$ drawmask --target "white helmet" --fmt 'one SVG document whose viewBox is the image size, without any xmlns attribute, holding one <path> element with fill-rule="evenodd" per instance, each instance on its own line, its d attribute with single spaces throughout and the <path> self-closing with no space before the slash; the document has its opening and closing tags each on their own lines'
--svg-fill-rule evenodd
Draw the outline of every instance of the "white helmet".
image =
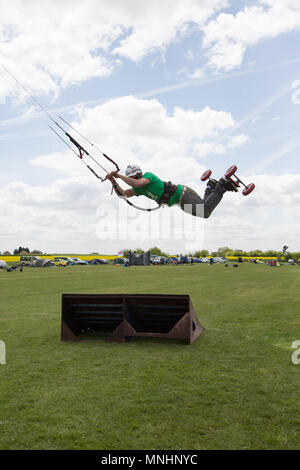
<svg viewBox="0 0 300 470">
<path fill-rule="evenodd" d="M 127 177 L 131 177 L 135 176 L 139 174 L 142 174 L 142 172 L 141 168 L 137 165 L 128 165 L 126 169 L 125 174 Z"/>
</svg>

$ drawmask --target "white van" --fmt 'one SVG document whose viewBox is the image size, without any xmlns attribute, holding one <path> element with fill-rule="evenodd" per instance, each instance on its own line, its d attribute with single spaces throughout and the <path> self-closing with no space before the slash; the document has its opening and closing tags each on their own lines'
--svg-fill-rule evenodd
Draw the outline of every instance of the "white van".
<svg viewBox="0 0 300 470">
<path fill-rule="evenodd" d="M 20 264 L 23 266 L 30 265 L 35 261 L 42 258 L 37 256 L 33 256 L 27 255 L 29 256 L 25 255 L 27 256 L 21 256 L 20 259 Z"/>
</svg>

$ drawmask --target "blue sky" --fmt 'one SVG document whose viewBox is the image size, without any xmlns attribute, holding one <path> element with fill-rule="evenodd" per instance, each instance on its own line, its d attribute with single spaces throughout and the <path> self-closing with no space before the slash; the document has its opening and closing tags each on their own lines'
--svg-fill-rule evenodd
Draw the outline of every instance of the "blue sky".
<svg viewBox="0 0 300 470">
<path fill-rule="evenodd" d="M 49 129 L 48 120 L 0 65 L 0 143 L 1 147 L 0 200 L 0 251 L 11 250 L 20 245 L 49 252 L 64 251 L 115 253 L 123 248 L 159 246 L 172 253 L 202 249 L 214 250 L 222 246 L 246 249 L 280 249 L 286 243 L 292 251 L 300 250 L 300 223 L 298 206 L 300 201 L 299 128 L 300 93 L 300 4 L 295 0 L 228 1 L 224 0 L 162 0 L 143 3 L 133 0 L 70 2 L 46 1 L 12 1 L 8 4 L 0 0 L 0 60 L 54 116 L 60 114 L 119 163 L 123 173 L 128 163 L 137 163 L 166 180 L 186 184 L 202 194 L 206 188 L 199 178 L 206 168 L 212 168 L 214 177 L 220 178 L 229 166 L 236 163 L 243 180 L 256 183 L 256 190 L 246 198 L 240 194 L 226 194 L 210 218 L 193 220 L 176 207 L 151 213 L 137 212 L 110 195 L 109 183 L 99 183 Z M 152 203 L 140 197 L 135 202 L 146 208 Z"/>
</svg>

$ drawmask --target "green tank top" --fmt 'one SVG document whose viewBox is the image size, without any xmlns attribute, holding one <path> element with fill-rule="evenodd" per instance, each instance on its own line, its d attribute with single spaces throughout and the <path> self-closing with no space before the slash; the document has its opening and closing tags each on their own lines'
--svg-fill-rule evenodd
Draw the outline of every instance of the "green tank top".
<svg viewBox="0 0 300 470">
<path fill-rule="evenodd" d="M 147 172 L 142 175 L 142 178 L 146 178 L 150 181 L 147 185 L 137 188 L 131 187 L 135 192 L 137 196 L 143 195 L 158 202 L 160 199 L 164 191 L 164 182 L 160 178 L 149 172 Z M 183 189 L 183 185 L 177 185 L 177 191 L 173 194 L 166 205 L 171 206 L 178 203 Z"/>
</svg>

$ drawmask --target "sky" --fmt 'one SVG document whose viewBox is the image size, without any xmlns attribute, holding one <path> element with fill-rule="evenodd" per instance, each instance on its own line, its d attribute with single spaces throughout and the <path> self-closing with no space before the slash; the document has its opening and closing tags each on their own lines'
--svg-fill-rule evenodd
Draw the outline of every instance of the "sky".
<svg viewBox="0 0 300 470">
<path fill-rule="evenodd" d="M 20 246 L 49 253 L 90 253 L 115 254 L 125 248 L 147 248 L 158 246 L 172 255 L 204 249 L 214 251 L 223 246 L 246 250 L 280 250 L 286 244 L 290 251 L 300 251 L 300 165 L 298 156 L 300 148 L 299 122 L 300 100 L 300 1 L 294 0 L 156 0 L 142 2 L 135 0 L 65 0 L 61 2 L 57 0 L 0 0 L 0 252 L 11 251 Z M 203 196 L 206 185 L 200 178 L 205 169 L 212 169 L 212 177 L 220 179 L 231 165 L 238 165 L 237 175 L 247 184 L 253 182 L 256 188 L 249 196 L 228 192 L 208 219 L 192 217 L 176 206 L 149 212 L 133 209 L 111 192 L 110 182 L 98 180 L 50 128 L 49 123 L 62 137 L 67 139 L 53 121 L 58 122 L 89 151 L 94 160 L 85 160 L 101 177 L 115 168 L 103 156 L 103 152 L 117 162 L 123 175 L 128 164 L 138 164 L 144 172 L 150 171 L 165 181 L 187 185 Z M 142 208 L 156 208 L 155 202 L 142 196 L 129 199 Z M 71 124 L 81 136 L 61 121 L 59 115 Z M 36 104 L 36 100 L 41 104 L 46 113 Z"/>
</svg>

